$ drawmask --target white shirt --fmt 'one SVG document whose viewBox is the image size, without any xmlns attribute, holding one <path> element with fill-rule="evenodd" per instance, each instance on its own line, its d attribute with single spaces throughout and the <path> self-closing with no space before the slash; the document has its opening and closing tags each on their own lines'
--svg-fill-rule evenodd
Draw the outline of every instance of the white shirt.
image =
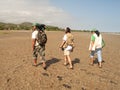
<svg viewBox="0 0 120 90">
<path fill-rule="evenodd" d="M 95 34 L 94 33 L 95 41 L 92 48 L 91 43 L 90 41 L 90 43 L 89 50 L 93 50 L 93 51 L 97 48 L 102 48 L 102 35 L 100 33 L 99 37 Z"/>
<path fill-rule="evenodd" d="M 99 38 L 96 34 L 95 37 L 95 43 L 94 44 L 95 48 L 102 48 L 102 35 L 100 33 Z"/>
<path fill-rule="evenodd" d="M 32 32 L 32 39 L 38 39 L 38 31 L 36 30 Z M 36 40 L 35 46 L 39 45 L 37 41 Z"/>
<path fill-rule="evenodd" d="M 68 51 L 72 50 L 72 46 L 68 45 L 68 46 L 64 49 Z M 67 41 L 67 35 L 65 34 L 63 38 L 64 41 Z"/>
</svg>

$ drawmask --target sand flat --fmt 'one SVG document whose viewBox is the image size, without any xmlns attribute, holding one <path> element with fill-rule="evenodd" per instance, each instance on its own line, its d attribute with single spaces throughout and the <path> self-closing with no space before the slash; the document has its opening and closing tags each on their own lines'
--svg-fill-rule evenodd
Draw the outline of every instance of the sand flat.
<svg viewBox="0 0 120 90">
<path fill-rule="evenodd" d="M 72 60 L 74 67 L 73 71 L 68 68 L 70 66 L 64 66 L 63 53 L 59 48 L 59 44 L 61 43 L 64 33 L 65 32 L 56 31 L 58 32 L 52 31 L 46 32 L 48 36 L 48 41 L 46 47 L 46 62 L 48 66 L 47 71 L 43 70 L 41 63 L 38 67 L 33 67 L 32 64 L 32 59 L 31 38 L 31 31 L 0 31 L 0 90 L 70 90 L 120 90 L 120 35 L 116 35 L 103 33 L 103 37 L 106 43 L 106 45 L 103 49 L 103 60 L 104 60 L 102 68 L 98 68 L 97 62 L 94 66 L 89 66 L 89 53 L 88 49 L 90 37 L 90 33 L 80 32 L 73 32 L 73 34 L 75 38 L 75 48 L 71 55 Z M 40 60 L 38 60 L 39 64 Z"/>
</svg>

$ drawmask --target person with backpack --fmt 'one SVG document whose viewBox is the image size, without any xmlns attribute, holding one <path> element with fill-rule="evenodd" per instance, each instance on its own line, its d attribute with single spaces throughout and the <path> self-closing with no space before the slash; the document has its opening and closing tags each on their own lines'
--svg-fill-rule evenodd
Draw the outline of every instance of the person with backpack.
<svg viewBox="0 0 120 90">
<path fill-rule="evenodd" d="M 45 29 L 45 25 L 43 24 L 36 23 L 34 24 L 33 24 L 32 28 L 33 32 L 32 33 L 32 46 L 33 56 L 34 62 L 33 66 L 37 66 L 37 61 L 38 53 L 41 57 L 41 61 L 43 64 L 43 68 L 46 69 L 45 55 L 45 45 L 47 41 L 47 36 L 44 31 Z"/>
<path fill-rule="evenodd" d="M 60 46 L 61 49 L 64 50 L 64 57 L 65 55 L 64 60 L 65 61 L 64 63 L 65 67 L 69 62 L 70 67 L 68 68 L 73 69 L 72 60 L 71 62 L 70 54 L 73 50 L 74 46 L 74 39 L 72 33 L 71 35 L 71 30 L 68 26 L 65 31 L 65 36 L 64 34 L 63 40 Z"/>
<path fill-rule="evenodd" d="M 102 44 L 102 40 L 103 42 L 102 36 L 98 30 L 93 30 L 92 29 L 91 34 L 92 32 L 91 39 L 89 47 L 90 52 L 91 50 L 90 57 L 90 64 L 93 65 L 94 63 L 94 55 L 97 54 L 98 62 L 99 67 L 101 68 L 102 66 L 102 46 L 103 48 Z"/>
</svg>

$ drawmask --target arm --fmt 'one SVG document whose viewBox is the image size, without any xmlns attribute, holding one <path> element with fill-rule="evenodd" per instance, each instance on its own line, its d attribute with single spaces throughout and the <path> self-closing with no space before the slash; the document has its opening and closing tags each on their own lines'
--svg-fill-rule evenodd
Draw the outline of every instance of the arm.
<svg viewBox="0 0 120 90">
<path fill-rule="evenodd" d="M 91 41 L 91 47 L 93 47 L 94 43 L 94 41 Z"/>
<path fill-rule="evenodd" d="M 61 49 L 66 42 L 67 38 L 67 37 L 68 36 L 64 35 L 63 40 L 60 46 Z"/>
<path fill-rule="evenodd" d="M 35 31 L 32 33 L 32 50 L 36 49 L 35 48 L 35 46 L 37 38 L 38 33 L 39 32 Z"/>
<path fill-rule="evenodd" d="M 60 48 L 62 48 L 66 41 L 62 41 L 61 46 L 60 44 Z"/>
<path fill-rule="evenodd" d="M 32 39 L 32 50 L 36 49 L 35 48 L 35 45 L 36 39 Z"/>
<path fill-rule="evenodd" d="M 92 34 L 91 39 L 90 46 L 89 47 L 90 52 L 91 51 L 94 45 L 95 39 L 95 38 Z"/>
</svg>

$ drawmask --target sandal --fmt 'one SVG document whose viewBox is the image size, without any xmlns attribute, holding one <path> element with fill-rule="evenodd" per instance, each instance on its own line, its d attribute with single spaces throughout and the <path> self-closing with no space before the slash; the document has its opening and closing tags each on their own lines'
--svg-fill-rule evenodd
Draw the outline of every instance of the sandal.
<svg viewBox="0 0 120 90">
<path fill-rule="evenodd" d="M 37 67 L 37 63 L 36 65 L 34 64 L 31 66 Z"/>
<path fill-rule="evenodd" d="M 73 66 L 70 66 L 69 69 L 73 69 Z"/>
<path fill-rule="evenodd" d="M 67 66 L 68 64 L 69 63 L 64 63 L 64 66 Z"/>
<path fill-rule="evenodd" d="M 48 68 L 46 66 L 42 68 L 45 70 Z"/>
<path fill-rule="evenodd" d="M 46 70 L 47 68 L 46 64 L 43 64 L 43 69 Z"/>
<path fill-rule="evenodd" d="M 102 68 L 102 66 L 99 66 L 99 68 Z"/>
<path fill-rule="evenodd" d="M 95 66 L 93 65 L 95 64 L 91 63 L 88 65 Z"/>
</svg>

